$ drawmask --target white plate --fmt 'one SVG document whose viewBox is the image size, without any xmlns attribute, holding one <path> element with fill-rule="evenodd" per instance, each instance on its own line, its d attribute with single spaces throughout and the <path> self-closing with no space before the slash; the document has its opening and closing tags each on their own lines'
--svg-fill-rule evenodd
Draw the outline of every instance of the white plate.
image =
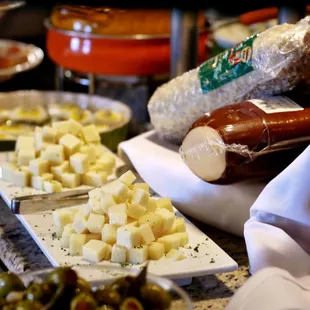
<svg viewBox="0 0 310 310">
<path fill-rule="evenodd" d="M 149 271 L 153 274 L 166 277 L 172 279 L 188 279 L 194 277 L 232 271 L 238 268 L 237 263 L 214 242 L 189 221 L 185 217 L 187 229 L 189 236 L 189 243 L 185 248 L 181 248 L 187 258 L 176 262 L 172 262 L 164 258 L 158 261 L 150 261 L 149 266 Z M 63 249 L 60 245 L 60 240 L 54 236 L 55 230 L 51 211 L 22 215 L 17 216 L 49 260 L 54 267 L 64 265 L 84 265 L 88 263 L 78 256 L 73 257 L 69 255 L 68 249 Z M 31 189 L 23 189 L 21 193 L 19 188 L 15 187 L 4 181 L 0 181 L 0 189 L 1 195 L 5 202 L 9 205 L 12 198 L 16 193 L 25 195 L 38 193 L 38 191 Z M 99 265 L 112 266 L 118 266 L 120 265 L 108 262 L 103 262 Z M 131 266 L 125 268 L 135 268 L 139 269 L 141 265 Z M 183 215 L 176 211 L 178 216 L 184 217 Z"/>
</svg>

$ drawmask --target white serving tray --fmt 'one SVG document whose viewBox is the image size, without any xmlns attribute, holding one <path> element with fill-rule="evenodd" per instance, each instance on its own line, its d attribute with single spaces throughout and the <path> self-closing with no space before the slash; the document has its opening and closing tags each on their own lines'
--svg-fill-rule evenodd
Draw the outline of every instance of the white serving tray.
<svg viewBox="0 0 310 310">
<path fill-rule="evenodd" d="M 152 274 L 165 277 L 176 280 L 187 280 L 193 277 L 202 276 L 237 270 L 238 266 L 236 262 L 214 242 L 189 221 L 185 217 L 187 229 L 189 236 L 189 243 L 186 247 L 181 249 L 187 257 L 184 260 L 173 262 L 163 258 L 158 261 L 150 261 L 149 266 L 149 270 Z M 69 251 L 60 246 L 60 241 L 55 235 L 55 227 L 53 223 L 52 211 L 45 211 L 45 212 L 23 215 L 17 215 L 18 218 L 31 235 L 46 256 L 54 267 L 66 265 L 82 265 L 89 264 L 82 259 L 82 257 L 77 256 L 73 257 L 69 255 Z M 0 181 L 0 194 L 9 207 L 13 195 L 26 195 L 39 193 L 39 191 L 29 188 L 22 189 L 15 187 L 4 181 Z M 107 262 L 101 262 L 100 265 L 111 266 L 120 266 L 118 264 Z M 135 268 L 139 269 L 141 265 L 130 265 L 123 268 Z M 119 158 L 116 166 L 122 167 L 122 162 Z M 176 210 L 178 216 L 184 216 Z"/>
</svg>

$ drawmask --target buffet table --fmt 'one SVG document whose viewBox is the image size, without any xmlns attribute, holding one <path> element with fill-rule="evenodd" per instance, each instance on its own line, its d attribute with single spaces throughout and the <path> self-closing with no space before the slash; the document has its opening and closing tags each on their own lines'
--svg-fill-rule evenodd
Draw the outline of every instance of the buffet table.
<svg viewBox="0 0 310 310">
<path fill-rule="evenodd" d="M 224 309 L 227 303 L 237 289 L 245 282 L 249 275 L 248 268 L 248 260 L 244 240 L 242 239 L 194 221 L 191 219 L 197 226 L 211 238 L 238 263 L 239 267 L 237 271 L 233 272 L 196 278 L 194 278 L 191 284 L 184 287 L 194 302 L 195 309 Z M 51 267 L 51 265 L 29 234 L 15 216 L 11 214 L 4 202 L 0 199 L 0 259 L 2 262 L 2 269 L 6 268 L 13 272 L 25 272 L 25 271 Z"/>
</svg>

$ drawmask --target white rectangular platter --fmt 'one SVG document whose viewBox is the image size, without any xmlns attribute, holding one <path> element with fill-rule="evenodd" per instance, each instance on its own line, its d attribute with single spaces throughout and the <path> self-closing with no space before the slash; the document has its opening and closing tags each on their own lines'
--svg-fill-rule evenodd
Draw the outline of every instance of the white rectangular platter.
<svg viewBox="0 0 310 310">
<path fill-rule="evenodd" d="M 214 242 L 189 221 L 185 218 L 186 222 L 186 228 L 189 234 L 189 244 L 182 250 L 186 257 L 184 260 L 173 262 L 165 258 L 165 257 L 157 261 L 150 261 L 149 266 L 149 272 L 159 276 L 163 276 L 168 278 L 177 280 L 188 279 L 194 277 L 220 273 L 236 270 L 238 266 L 236 262 Z M 70 256 L 68 249 L 65 249 L 60 246 L 60 241 L 55 235 L 56 228 L 53 223 L 52 211 L 46 211 L 37 213 L 17 216 L 54 267 L 68 265 L 84 265 L 88 263 L 78 256 Z M 5 202 L 9 205 L 13 196 L 34 194 L 40 192 L 30 188 L 23 189 L 15 187 L 4 181 L 0 181 L 0 193 Z M 109 267 L 114 266 L 119 266 L 121 265 L 103 261 L 100 265 Z M 124 267 L 140 269 L 141 265 L 129 266 Z M 122 163 L 120 159 L 117 165 L 121 167 Z M 178 212 L 177 216 L 184 216 Z"/>
</svg>

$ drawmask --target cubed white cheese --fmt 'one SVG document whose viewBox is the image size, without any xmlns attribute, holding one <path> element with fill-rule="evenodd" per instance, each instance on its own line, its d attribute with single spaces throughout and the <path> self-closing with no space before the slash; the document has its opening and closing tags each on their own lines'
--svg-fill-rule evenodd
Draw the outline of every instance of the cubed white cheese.
<svg viewBox="0 0 310 310">
<path fill-rule="evenodd" d="M 164 245 L 165 249 L 165 253 L 167 253 L 172 249 L 178 249 L 180 245 L 180 239 L 178 236 L 172 235 L 167 235 L 162 237 L 161 237 L 157 239 L 157 242 L 165 244 Z"/>
<path fill-rule="evenodd" d="M 128 226 L 124 227 L 119 227 L 117 230 L 117 244 L 124 246 L 127 248 L 132 248 L 141 244 L 141 236 L 138 228 L 136 227 L 131 226 Z"/>
<path fill-rule="evenodd" d="M 105 217 L 101 215 L 97 214 L 90 214 L 87 221 L 87 229 L 88 229 L 90 233 L 92 233 L 96 234 L 101 233 L 103 227 L 105 223 Z"/>
<path fill-rule="evenodd" d="M 153 242 L 148 245 L 148 258 L 151 260 L 158 260 L 164 256 L 165 255 L 165 251 L 164 244 L 162 243 L 157 242 Z"/>
<path fill-rule="evenodd" d="M 120 213 L 127 214 L 127 207 L 125 203 L 120 203 L 122 204 L 117 204 L 110 207 L 108 213 L 110 217 L 110 214 L 115 213 Z"/>
<path fill-rule="evenodd" d="M 57 181 L 53 180 L 49 181 L 44 181 L 43 186 L 43 190 L 49 193 L 61 192 L 63 188 L 62 189 L 62 184 Z"/>
<path fill-rule="evenodd" d="M 87 204 L 93 213 L 96 213 L 102 215 L 104 214 L 104 212 L 101 208 L 100 199 L 96 197 L 92 197 L 91 199 L 90 197 Z"/>
<path fill-rule="evenodd" d="M 79 152 L 87 155 L 89 160 L 89 163 L 92 164 L 96 162 L 96 150 L 94 146 L 92 145 L 83 145 L 79 147 Z"/>
<path fill-rule="evenodd" d="M 149 185 L 146 183 L 136 183 L 132 185 L 132 190 L 133 190 L 138 188 L 144 190 L 149 196 Z"/>
<path fill-rule="evenodd" d="M 67 161 L 65 161 L 59 165 L 51 167 L 51 172 L 53 175 L 55 180 L 59 182 L 63 181 L 62 180 L 62 174 L 66 172 L 69 172 L 69 162 Z"/>
<path fill-rule="evenodd" d="M 18 169 L 16 165 L 11 163 L 2 163 L 1 166 L 1 171 L 2 175 L 1 176 L 3 180 L 10 182 L 14 182 L 14 171 Z"/>
<path fill-rule="evenodd" d="M 56 143 L 56 139 L 57 131 L 56 129 L 48 126 L 44 126 L 41 133 L 43 143 L 44 142 L 53 144 Z"/>
<path fill-rule="evenodd" d="M 71 212 L 67 209 L 59 209 L 52 212 L 53 220 L 55 226 L 63 228 L 68 224 L 72 223 L 73 221 L 73 217 Z"/>
<path fill-rule="evenodd" d="M 68 132 L 77 137 L 81 137 L 82 133 L 82 129 L 83 127 L 80 123 L 73 119 L 69 119 L 68 122 Z"/>
<path fill-rule="evenodd" d="M 87 203 L 88 204 L 81 205 L 79 209 L 78 214 L 80 214 L 84 217 L 86 218 L 84 219 L 88 220 L 89 217 L 92 212 L 92 210 L 91 206 Z"/>
<path fill-rule="evenodd" d="M 20 187 L 26 187 L 30 185 L 31 178 L 31 174 L 27 171 L 24 170 L 24 172 L 21 168 L 13 171 L 13 182 L 15 186 Z"/>
<path fill-rule="evenodd" d="M 22 149 L 34 149 L 35 147 L 35 140 L 33 136 L 18 136 L 17 139 L 15 146 L 15 150 L 17 153 Z"/>
<path fill-rule="evenodd" d="M 110 154 L 106 152 L 107 153 L 104 153 L 97 159 L 95 163 L 96 165 L 102 167 L 100 168 L 110 173 L 112 172 L 115 166 L 115 158 Z"/>
<path fill-rule="evenodd" d="M 125 184 L 118 180 L 116 180 L 103 186 L 102 187 L 103 192 L 112 194 L 116 202 L 121 203 L 126 202 L 131 192 L 130 190 Z"/>
<path fill-rule="evenodd" d="M 100 205 L 104 213 L 108 214 L 110 207 L 116 204 L 116 202 L 112 194 L 106 193 L 104 193 L 100 198 Z"/>
<path fill-rule="evenodd" d="M 90 262 L 94 263 L 98 263 L 102 261 L 104 258 L 106 254 L 107 248 L 107 244 L 104 242 L 100 240 L 89 240 L 83 247 L 83 259 Z"/>
<path fill-rule="evenodd" d="M 148 244 L 154 241 L 155 241 L 155 237 L 152 230 L 150 224 L 148 223 L 144 223 L 146 224 L 143 224 L 139 227 L 138 227 L 141 237 L 143 245 L 144 244 Z"/>
<path fill-rule="evenodd" d="M 8 155 L 8 161 L 13 164 L 17 164 L 18 161 L 17 156 L 15 153 L 11 152 L 9 152 Z"/>
<path fill-rule="evenodd" d="M 104 225 L 101 232 L 102 238 L 103 241 L 107 243 L 112 245 L 116 243 L 117 233 L 117 226 L 112 224 L 104 224 Z"/>
<path fill-rule="evenodd" d="M 48 161 L 44 160 L 40 158 L 36 158 L 38 159 L 34 159 L 29 162 L 29 169 L 32 175 L 39 176 L 40 176 L 45 173 L 48 173 L 49 171 L 49 165 Z"/>
<path fill-rule="evenodd" d="M 155 214 L 159 215 L 162 219 L 162 232 L 163 234 L 167 234 L 170 233 L 174 223 L 175 219 L 175 214 L 172 212 L 171 212 L 164 208 L 158 208 L 155 210 Z"/>
<path fill-rule="evenodd" d="M 138 204 L 143 206 L 146 207 L 147 207 L 149 198 L 149 194 L 147 192 L 140 188 L 135 188 L 132 192 L 131 202 L 134 204 Z"/>
<path fill-rule="evenodd" d="M 104 193 L 100 188 L 96 188 L 94 189 L 89 191 L 88 194 L 90 198 L 96 198 L 100 199 L 100 198 Z"/>
<path fill-rule="evenodd" d="M 69 121 L 59 121 L 57 122 L 53 122 L 52 125 L 53 128 L 56 129 L 57 133 L 57 140 L 58 142 L 60 138 L 66 134 L 69 133 L 70 123 Z"/>
<path fill-rule="evenodd" d="M 87 241 L 87 236 L 84 234 L 71 234 L 70 239 L 70 245 L 69 249 L 70 255 L 75 256 L 82 256 L 83 254 L 83 249 L 84 243 L 85 245 L 88 240 Z"/>
<path fill-rule="evenodd" d="M 125 184 L 125 185 L 129 186 L 136 180 L 136 176 L 134 175 L 132 171 L 129 170 L 123 174 L 119 177 L 119 180 Z"/>
<path fill-rule="evenodd" d="M 44 190 L 44 181 L 52 181 L 54 176 L 49 173 L 46 173 L 41 176 L 32 176 L 31 179 L 31 187 L 32 187 L 39 190 Z"/>
<path fill-rule="evenodd" d="M 120 245 L 114 244 L 112 248 L 111 261 L 115 263 L 125 263 L 127 260 L 127 251 L 126 247 Z"/>
<path fill-rule="evenodd" d="M 105 151 L 106 153 L 106 151 L 103 146 L 100 142 L 95 142 L 97 143 L 88 143 L 88 145 L 90 145 L 95 148 L 96 156 L 96 158 L 99 158 Z"/>
<path fill-rule="evenodd" d="M 89 125 L 84 127 L 83 126 L 82 131 L 83 137 L 85 141 L 85 142 L 89 143 L 93 143 L 100 142 L 100 136 L 97 129 L 96 129 L 95 125 Z"/>
<path fill-rule="evenodd" d="M 111 260 L 112 248 L 113 247 L 109 244 L 107 244 L 106 250 L 104 258 L 104 260 L 109 261 Z"/>
<path fill-rule="evenodd" d="M 175 249 L 171 249 L 166 255 L 165 258 L 171 261 L 178 261 L 182 260 L 186 258 L 184 254 L 179 250 Z"/>
<path fill-rule="evenodd" d="M 139 204 L 134 203 L 130 203 L 129 205 L 128 203 L 128 209 L 127 213 L 129 217 L 131 217 L 135 219 L 139 219 L 141 216 L 145 215 L 147 210 L 146 207 L 143 206 Z"/>
<path fill-rule="evenodd" d="M 147 211 L 148 213 L 155 212 L 156 208 L 157 208 L 156 199 L 153 198 L 149 198 L 148 204 L 147 207 Z"/>
<path fill-rule="evenodd" d="M 175 222 L 175 232 L 185 232 L 186 230 L 186 226 L 184 218 L 176 217 Z"/>
<path fill-rule="evenodd" d="M 73 188 L 77 187 L 81 185 L 81 176 L 79 174 L 71 173 L 65 173 L 63 174 L 62 175 L 62 183 L 63 187 L 69 188 Z"/>
<path fill-rule="evenodd" d="M 87 219 L 83 216 L 79 214 L 76 214 L 74 218 L 73 225 L 73 229 L 74 229 L 76 233 L 81 234 L 87 234 L 89 232 L 87 226 Z"/>
<path fill-rule="evenodd" d="M 141 245 L 136 247 L 128 249 L 128 262 L 132 264 L 141 264 L 145 262 L 148 258 L 148 246 L 146 245 Z"/>
<path fill-rule="evenodd" d="M 46 149 L 44 151 L 42 155 L 42 157 L 43 159 L 48 161 L 50 165 L 60 165 L 65 159 L 64 153 L 64 149 L 62 145 L 48 145 Z"/>
<path fill-rule="evenodd" d="M 69 157 L 78 151 L 81 145 L 81 140 L 69 133 L 67 133 L 59 139 L 59 144 L 63 145 L 64 146 L 65 154 L 67 158 Z"/>
<path fill-rule="evenodd" d="M 170 212 L 174 212 L 174 211 L 170 198 L 160 198 L 156 200 L 157 206 L 159 208 L 164 208 L 170 211 Z"/>
<path fill-rule="evenodd" d="M 127 214 L 123 213 L 111 213 L 109 216 L 109 223 L 115 225 L 119 227 L 122 226 L 127 225 Z"/>
<path fill-rule="evenodd" d="M 24 148 L 19 150 L 18 155 L 18 165 L 21 166 L 28 166 L 31 160 L 35 159 L 36 153 L 35 149 L 33 148 L 27 147 L 29 148 Z"/>
<path fill-rule="evenodd" d="M 147 213 L 147 214 L 141 217 L 138 220 L 140 227 L 142 224 L 149 223 L 152 229 L 153 233 L 156 238 L 162 235 L 163 226 L 163 222 L 162 218 L 158 215 L 154 213 Z"/>
<path fill-rule="evenodd" d="M 74 155 L 70 156 L 70 164 L 72 171 L 78 174 L 82 174 L 86 173 L 89 169 L 89 164 L 88 157 L 86 154 L 80 153 L 75 153 Z"/>
<path fill-rule="evenodd" d="M 95 187 L 99 187 L 105 184 L 106 184 L 108 176 L 106 172 L 102 171 L 89 171 L 85 173 L 82 178 L 84 186 L 85 185 Z"/>
<path fill-rule="evenodd" d="M 189 237 L 188 232 L 180 232 L 172 234 L 178 237 L 179 237 L 180 241 L 180 246 L 186 246 L 184 245 L 188 244 L 189 240 Z"/>
<path fill-rule="evenodd" d="M 63 233 L 63 229 L 65 228 L 57 226 L 55 228 L 56 237 L 59 238 L 61 238 Z"/>
<path fill-rule="evenodd" d="M 76 233 L 73 228 L 71 223 L 69 224 L 67 224 L 64 228 L 60 242 L 61 242 L 61 246 L 65 248 L 69 248 L 70 246 L 70 239 L 72 234 L 76 234 Z"/>
</svg>

